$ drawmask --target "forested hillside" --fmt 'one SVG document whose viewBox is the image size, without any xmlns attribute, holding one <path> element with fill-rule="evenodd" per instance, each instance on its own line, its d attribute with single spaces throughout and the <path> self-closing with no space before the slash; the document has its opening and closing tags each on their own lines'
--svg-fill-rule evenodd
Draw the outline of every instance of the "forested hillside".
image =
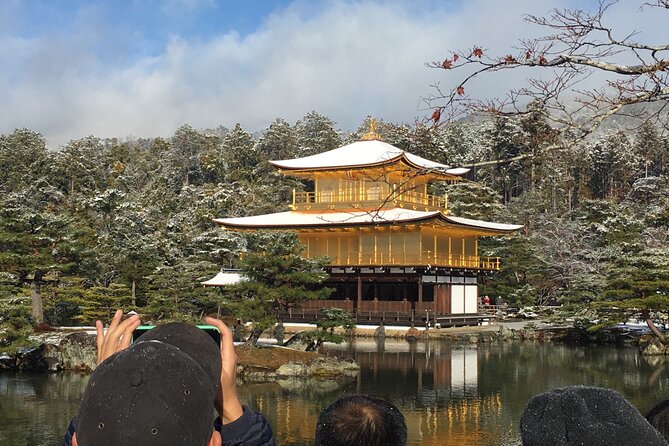
<svg viewBox="0 0 669 446">
<path fill-rule="evenodd" d="M 124 141 L 90 136 L 50 151 L 43 136 L 27 128 L 0 136 L 0 314 L 17 329 L 37 321 L 41 304 L 46 324 L 87 324 L 97 318 L 107 318 L 114 307 L 135 308 L 155 320 L 194 317 L 217 308 L 221 295 L 218 289 L 204 289 L 199 283 L 215 275 L 221 267 L 237 267 L 240 253 L 253 249 L 245 235 L 221 230 L 211 220 L 216 217 L 249 215 L 287 210 L 293 188 L 307 189 L 311 186 L 278 174 L 266 160 L 292 158 L 329 150 L 354 139 L 368 127 L 363 122 L 358 133 L 342 134 L 329 119 L 313 111 L 293 125 L 278 118 L 258 137 L 239 127 L 200 132 L 184 124 L 169 138 Z M 574 146 L 560 147 L 542 109 L 521 116 L 465 121 L 441 127 L 399 125 L 381 122 L 379 130 L 385 141 L 425 158 L 451 165 L 473 165 L 469 183 L 435 185 L 435 193 L 448 192 L 452 215 L 526 225 L 516 237 L 483 240 L 480 254 L 503 257 L 503 271 L 483 277 L 483 293 L 501 297 L 513 305 L 561 303 L 590 308 L 593 302 L 652 297 L 655 307 L 664 304 L 669 285 L 669 141 L 648 122 L 632 132 L 604 131 Z"/>
</svg>

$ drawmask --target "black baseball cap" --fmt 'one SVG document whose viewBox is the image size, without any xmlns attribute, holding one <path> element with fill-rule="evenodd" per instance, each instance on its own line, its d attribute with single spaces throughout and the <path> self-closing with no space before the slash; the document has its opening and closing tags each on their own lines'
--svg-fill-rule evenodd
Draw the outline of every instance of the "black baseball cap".
<svg viewBox="0 0 669 446">
<path fill-rule="evenodd" d="M 129 445 L 194 446 L 205 446 L 212 432 L 214 391 L 208 376 L 196 361 L 174 346 L 157 341 L 136 343 L 128 348 L 111 356 L 99 365 L 92 374 L 79 407 L 76 429 L 77 439 L 80 446 L 122 446 Z"/>
<path fill-rule="evenodd" d="M 170 322 L 172 323 L 161 324 L 139 336 L 136 341 L 138 343 L 149 341 L 160 341 L 178 348 L 196 361 L 202 368 L 209 377 L 212 385 L 217 393 L 220 387 L 221 359 L 219 347 L 213 339 L 204 331 L 191 324 L 180 322 Z"/>
</svg>

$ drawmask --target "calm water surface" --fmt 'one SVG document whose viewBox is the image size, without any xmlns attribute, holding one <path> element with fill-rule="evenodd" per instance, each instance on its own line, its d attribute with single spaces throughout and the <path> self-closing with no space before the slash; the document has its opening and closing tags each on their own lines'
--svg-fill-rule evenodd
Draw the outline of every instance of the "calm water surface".
<svg viewBox="0 0 669 446">
<path fill-rule="evenodd" d="M 528 399 L 535 394 L 552 388 L 574 384 L 597 385 L 616 388 L 644 413 L 657 402 L 669 396 L 669 363 L 662 359 L 648 360 L 639 356 L 634 348 L 596 347 L 575 347 L 551 344 L 532 344 L 510 343 L 460 347 L 437 341 L 412 344 L 391 340 L 379 343 L 369 340 L 359 340 L 351 343 L 328 347 L 327 354 L 357 359 L 363 369 L 358 378 L 342 388 L 336 389 L 327 382 L 287 382 L 242 387 L 239 394 L 245 403 L 267 415 L 274 429 L 279 444 L 299 446 L 312 444 L 317 415 L 323 407 L 343 392 L 369 392 L 393 399 L 407 417 L 410 445 L 477 446 L 518 444 L 517 428 L 521 412 Z M 49 375 L 0 374 L 0 445 L 58 445 L 70 418 L 75 414 L 78 402 L 87 380 L 86 375 L 68 374 Z"/>
</svg>

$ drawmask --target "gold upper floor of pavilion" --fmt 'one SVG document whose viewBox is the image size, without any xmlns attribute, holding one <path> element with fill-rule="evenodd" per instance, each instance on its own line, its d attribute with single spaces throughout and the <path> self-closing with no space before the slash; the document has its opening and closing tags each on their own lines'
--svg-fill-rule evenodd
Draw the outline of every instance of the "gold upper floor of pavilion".
<svg viewBox="0 0 669 446">
<path fill-rule="evenodd" d="M 452 182 L 460 181 L 462 176 L 468 169 L 454 168 L 424 159 L 379 140 L 373 139 L 364 139 L 330 151 L 307 157 L 288 160 L 271 161 L 282 173 L 312 181 L 314 185 L 313 191 L 293 191 L 291 209 L 299 211 L 326 210 L 404 208 L 415 210 L 448 212 L 448 198 L 446 194 L 436 195 L 428 193 L 428 184 L 433 181 Z"/>
<path fill-rule="evenodd" d="M 416 210 L 431 211 L 438 210 L 448 214 L 448 194 L 438 196 L 416 191 L 393 188 L 391 184 L 370 184 L 362 181 L 355 184 L 345 184 L 352 182 L 345 181 L 338 188 L 322 190 L 317 188 L 314 192 L 299 192 L 293 189 L 291 209 L 301 211 L 315 210 L 368 209 L 379 209 L 396 207 Z"/>
</svg>

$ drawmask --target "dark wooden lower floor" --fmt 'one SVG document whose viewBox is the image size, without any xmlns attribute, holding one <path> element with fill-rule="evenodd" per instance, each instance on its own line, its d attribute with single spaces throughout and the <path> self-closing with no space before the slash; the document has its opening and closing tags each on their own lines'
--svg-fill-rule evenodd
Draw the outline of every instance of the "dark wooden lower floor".
<svg viewBox="0 0 669 446">
<path fill-rule="evenodd" d="M 426 266 L 399 268 L 388 267 L 328 268 L 329 277 L 324 285 L 332 290 L 331 298 L 324 300 L 306 302 L 300 307 L 284 312 L 281 316 L 285 321 L 298 322 L 315 322 L 322 316 L 321 309 L 326 307 L 343 309 L 352 314 L 358 324 L 376 324 L 430 326 L 476 325 L 489 316 L 478 314 L 478 272 L 461 269 L 445 269 Z"/>
<path fill-rule="evenodd" d="M 378 301 L 369 303 L 359 308 L 354 308 L 351 301 L 326 300 L 328 301 L 314 301 L 306 303 L 300 308 L 291 309 L 280 313 L 280 319 L 285 322 L 314 323 L 324 316 L 321 310 L 323 308 L 341 308 L 352 314 L 357 325 L 378 325 L 382 323 L 385 325 L 404 326 L 452 327 L 457 326 L 474 326 L 494 320 L 495 316 L 489 312 L 482 309 L 475 313 L 465 314 L 448 314 L 436 312 L 430 305 L 423 305 L 421 309 L 412 308 L 410 302 L 403 302 L 399 303 Z"/>
</svg>

